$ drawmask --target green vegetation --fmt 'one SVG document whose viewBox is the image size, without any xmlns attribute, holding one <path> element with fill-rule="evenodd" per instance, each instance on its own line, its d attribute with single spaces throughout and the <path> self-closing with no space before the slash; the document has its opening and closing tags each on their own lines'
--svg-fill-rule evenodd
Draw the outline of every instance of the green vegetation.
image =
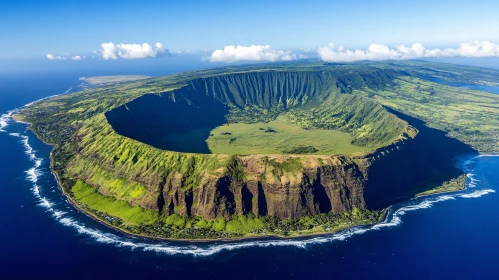
<svg viewBox="0 0 499 280">
<path fill-rule="evenodd" d="M 319 150 L 313 146 L 305 146 L 299 145 L 299 146 L 292 148 L 291 148 L 287 150 L 283 150 L 284 153 L 287 154 L 313 154 L 319 152 Z"/>
<path fill-rule="evenodd" d="M 465 184 L 467 179 L 467 175 L 462 175 L 449 181 L 445 182 L 440 186 L 437 187 L 417 194 L 416 197 L 441 193 L 447 192 L 451 192 L 463 190 L 465 188 Z"/>
<path fill-rule="evenodd" d="M 401 135 L 406 129 L 407 124 L 393 115 L 389 113 L 379 104 L 355 95 L 333 95 L 316 107 L 307 110 L 293 109 L 289 114 L 290 121 L 306 128 L 315 128 L 331 130 L 338 130 L 350 133 L 353 137 L 352 144 L 358 146 L 377 147 L 384 146 L 392 142 Z"/>
<path fill-rule="evenodd" d="M 453 87 L 411 77 L 404 77 L 396 80 L 394 86 L 380 91 L 374 91 L 366 89 L 355 91 L 360 95 L 367 96 L 384 105 L 423 120 L 430 126 L 447 132 L 448 135 L 474 147 L 481 152 L 499 152 L 499 95 L 482 92 L 464 88 Z"/>
<path fill-rule="evenodd" d="M 302 169 L 304 167 L 301 163 L 299 158 L 290 158 L 288 159 L 283 162 L 279 162 L 273 159 L 270 159 L 270 160 L 266 158 L 266 165 L 271 166 L 276 170 L 280 170 L 284 172 L 296 172 Z"/>
<path fill-rule="evenodd" d="M 303 234 L 334 232 L 347 228 L 352 225 L 371 224 L 382 220 L 385 213 L 381 211 L 375 211 L 361 210 L 356 208 L 351 212 L 347 212 L 340 215 L 328 214 L 323 214 L 316 216 L 309 216 L 298 219 L 287 219 L 283 220 L 276 217 L 257 217 L 252 214 L 235 216 L 228 220 L 221 218 L 212 221 L 208 221 L 200 217 L 188 217 L 175 214 L 163 216 L 152 210 L 146 210 L 141 207 L 132 206 L 126 202 L 117 200 L 99 193 L 96 189 L 80 180 L 78 180 L 72 190 L 74 196 L 82 207 L 116 227 L 138 234 L 143 234 L 151 231 L 151 236 L 167 238 L 184 238 L 188 239 L 205 238 L 236 237 L 263 233 L 284 236 L 295 236 Z"/>
<path fill-rule="evenodd" d="M 72 190 L 73 195 L 78 201 L 94 211 L 102 212 L 107 214 L 110 216 L 121 219 L 127 225 L 147 225 L 152 224 L 158 221 L 159 217 L 157 212 L 153 210 L 149 210 L 136 206 L 131 206 L 128 202 L 117 200 L 111 197 L 100 194 L 96 189 L 80 180 L 78 180 Z M 107 220 L 113 221 L 116 219 L 110 218 Z"/>
<path fill-rule="evenodd" d="M 226 224 L 226 230 L 230 232 L 234 232 L 243 234 L 248 233 L 255 233 L 265 228 L 265 223 L 260 219 L 256 217 L 252 214 L 251 214 L 247 216 L 237 216 L 235 217 Z"/>
<path fill-rule="evenodd" d="M 249 154 L 284 154 L 288 153 L 293 154 L 348 154 L 368 151 L 372 148 L 356 146 L 351 143 L 353 139 L 348 133 L 336 130 L 320 129 L 305 129 L 298 125 L 290 123 L 286 115 L 280 115 L 274 120 L 267 123 L 263 123 L 259 122 L 251 124 L 241 123 L 233 123 L 220 126 L 212 130 L 209 137 L 206 141 L 211 152 L 217 154 L 221 153 L 246 155 Z M 304 146 L 312 146 L 316 149 L 299 149 Z M 276 132 L 267 132 L 270 129 Z"/>
<path fill-rule="evenodd" d="M 377 223 L 384 217 L 384 211 L 366 210 L 364 187 L 375 178 L 386 183 L 382 175 L 369 172 L 370 165 L 385 157 L 386 166 L 378 167 L 377 172 L 384 172 L 406 158 L 396 158 L 405 143 L 418 140 L 418 131 L 399 118 L 395 110 L 425 121 L 429 125 L 483 152 L 499 152 L 499 95 L 442 85 L 422 79 L 427 76 L 440 76 L 449 81 L 471 81 L 472 72 L 476 83 L 488 84 L 499 76 L 498 71 L 454 67 L 450 68 L 422 62 L 335 64 L 317 62 L 293 63 L 231 67 L 190 72 L 90 89 L 41 101 L 23 110 L 16 118 L 31 123 L 31 129 L 45 142 L 55 144 L 51 155 L 52 167 L 64 190 L 78 206 L 103 221 L 127 232 L 148 236 L 170 238 L 228 238 L 270 234 L 282 236 L 335 232 L 355 225 Z M 395 195 L 395 189 L 390 185 L 383 189 L 371 188 L 369 197 L 386 197 L 386 201 L 423 190 L 420 186 Z M 455 190 L 463 185 L 463 177 L 443 183 L 441 187 L 421 194 Z M 449 178 L 444 170 L 431 166 L 426 173 L 439 173 L 425 178 Z M 424 165 L 427 156 L 408 148 L 406 153 L 417 153 L 417 160 Z M 422 185 L 432 186 L 430 180 Z M 420 141 L 421 148 L 428 143 Z"/>
<path fill-rule="evenodd" d="M 312 216 L 306 216 L 299 219 L 287 219 L 283 220 L 273 217 L 264 217 L 260 218 L 266 223 L 266 228 L 267 232 L 275 233 L 286 236 L 296 236 L 300 235 L 335 232 L 346 229 L 354 225 L 361 225 L 372 224 L 380 222 L 384 219 L 386 212 L 384 211 L 371 211 L 364 209 L 355 208 L 350 212 L 345 212 L 341 214 L 323 213 Z"/>
</svg>

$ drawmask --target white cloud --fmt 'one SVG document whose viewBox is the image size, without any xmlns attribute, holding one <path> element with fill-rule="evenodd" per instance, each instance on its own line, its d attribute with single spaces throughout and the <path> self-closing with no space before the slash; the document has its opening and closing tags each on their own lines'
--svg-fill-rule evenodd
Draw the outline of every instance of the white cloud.
<svg viewBox="0 0 499 280">
<path fill-rule="evenodd" d="M 499 44 L 486 41 L 474 41 L 460 44 L 459 48 L 433 49 L 427 49 L 420 43 L 416 43 L 409 47 L 400 45 L 395 48 L 389 48 L 388 46 L 380 44 L 372 44 L 365 50 L 351 50 L 341 47 L 337 47 L 332 43 L 327 46 L 317 48 L 317 52 L 322 60 L 332 62 L 350 62 L 364 60 L 399 60 L 404 59 L 427 58 L 450 57 L 499 57 Z"/>
<path fill-rule="evenodd" d="M 188 54 L 192 54 L 193 52 L 189 50 L 176 50 L 175 53 L 181 55 Z"/>
<path fill-rule="evenodd" d="M 77 55 L 78 56 L 74 56 L 70 59 L 75 60 L 80 60 L 83 58 L 81 56 Z"/>
<path fill-rule="evenodd" d="M 47 54 L 46 57 L 47 59 L 52 60 L 66 60 L 66 58 L 61 56 L 55 56 L 51 54 Z"/>
<path fill-rule="evenodd" d="M 162 43 L 157 43 L 152 46 L 147 43 L 139 44 L 119 44 L 115 45 L 114 43 L 111 42 L 107 43 L 103 43 L 101 46 L 101 55 L 104 60 L 115 59 L 121 58 L 124 59 L 130 59 L 153 58 L 163 54 L 168 54 L 168 50 L 165 49 Z"/>
<path fill-rule="evenodd" d="M 212 62 L 226 62 L 226 63 L 238 61 L 284 61 L 295 60 L 297 57 L 292 51 L 288 50 L 276 50 L 272 49 L 269 45 L 261 46 L 263 45 L 253 45 L 248 47 L 244 46 L 225 46 L 223 50 L 222 49 L 218 49 L 213 52 L 208 59 Z"/>
</svg>

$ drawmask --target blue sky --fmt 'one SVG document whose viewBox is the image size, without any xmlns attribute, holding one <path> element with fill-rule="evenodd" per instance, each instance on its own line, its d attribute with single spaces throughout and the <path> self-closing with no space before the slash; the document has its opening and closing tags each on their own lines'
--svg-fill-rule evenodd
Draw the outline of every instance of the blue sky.
<svg viewBox="0 0 499 280">
<path fill-rule="evenodd" d="M 39 1 L 18 0 L 8 2 L 3 0 L 0 6 L 0 59 L 44 58 L 48 54 L 61 55 L 66 53 L 90 56 L 93 50 L 101 52 L 101 44 L 107 42 L 136 44 L 161 42 L 167 50 L 206 50 L 210 52 L 229 46 L 269 45 L 274 49 L 282 50 L 303 48 L 315 49 L 332 43 L 354 49 L 359 48 L 364 49 L 373 43 L 395 46 L 400 44 L 409 45 L 420 41 L 427 48 L 457 47 L 461 43 L 475 40 L 494 42 L 499 42 L 499 1 L 482 0 L 478 1 L 443 0 L 395 1 L 388 0 L 368 1 L 363 0 L 357 1 L 263 1 L 259 0 L 245 1 L 129 1 L 125 0 L 117 1 L 57 1 L 53 0 Z"/>
</svg>

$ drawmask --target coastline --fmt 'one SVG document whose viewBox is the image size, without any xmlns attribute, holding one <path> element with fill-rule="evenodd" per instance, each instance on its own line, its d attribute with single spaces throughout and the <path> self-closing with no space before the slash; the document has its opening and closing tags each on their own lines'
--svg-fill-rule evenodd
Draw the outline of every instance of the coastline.
<svg viewBox="0 0 499 280">
<path fill-rule="evenodd" d="M 458 192 L 466 189 L 466 184 L 468 180 L 467 174 L 463 173 L 462 175 L 448 182 L 444 182 L 442 185 L 432 189 L 419 193 L 414 196 L 414 198 L 418 198 L 425 197 L 438 194 Z"/>
<path fill-rule="evenodd" d="M 275 234 L 270 234 L 249 236 L 245 236 L 229 238 L 218 238 L 192 239 L 170 238 L 156 237 L 134 233 L 125 230 L 121 228 L 106 222 L 93 213 L 79 206 L 79 204 L 61 187 L 59 175 L 52 169 L 52 150 L 51 152 L 50 157 L 51 173 L 55 176 L 59 188 L 67 199 L 68 202 L 76 209 L 97 222 L 111 229 L 119 231 L 119 232 L 133 237 L 145 239 L 161 241 L 186 242 L 197 243 L 214 242 L 221 241 L 223 242 L 249 240 L 257 240 L 273 238 L 284 240 L 294 239 L 318 236 L 331 235 L 359 226 L 363 226 L 374 225 L 382 223 L 386 217 L 389 208 L 383 209 L 383 219 L 376 223 L 352 225 L 340 230 L 328 232 L 305 234 L 294 236 L 282 236 Z"/>
<path fill-rule="evenodd" d="M 350 225 L 335 231 L 311 233 L 289 236 L 284 236 L 276 234 L 271 234 L 248 236 L 244 236 L 228 238 L 189 239 L 157 237 L 134 233 L 128 231 L 105 221 L 95 214 L 80 206 L 78 202 L 73 199 L 69 193 L 62 187 L 59 175 L 53 168 L 53 159 L 52 155 L 55 145 L 44 141 L 42 139 L 35 131 L 31 129 L 31 123 L 21 121 L 18 115 L 19 111 L 12 116 L 13 120 L 19 123 L 27 124 L 30 131 L 32 131 L 35 136 L 46 145 L 52 146 L 52 149 L 50 153 L 50 165 L 51 173 L 55 176 L 58 187 L 71 205 L 78 211 L 85 214 L 88 217 L 102 225 L 106 226 L 107 228 L 112 229 L 129 236 L 146 240 L 181 242 L 197 243 L 216 242 L 218 241 L 223 242 L 250 240 L 260 240 L 269 239 L 288 240 L 311 237 L 333 235 L 360 226 L 368 226 L 379 225 L 385 221 L 387 213 L 391 206 L 382 210 L 383 212 L 383 217 L 379 222 L 364 224 L 356 224 Z M 436 191 L 428 194 L 416 194 L 414 197 L 406 199 L 407 200 L 425 197 L 445 193 L 452 193 L 461 191 L 466 189 L 466 181 L 462 188 L 458 189 Z"/>
<path fill-rule="evenodd" d="M 385 195 L 388 197 L 377 198 L 384 194 L 377 189 L 370 188 L 375 191 L 373 191 L 370 202 L 359 206 L 359 210 L 365 211 L 369 215 L 358 215 L 350 216 L 355 208 L 349 204 L 340 210 L 333 212 L 349 212 L 344 217 L 340 216 L 326 214 L 329 218 L 323 219 L 322 215 L 317 211 L 310 211 L 304 212 L 299 215 L 290 215 L 286 216 L 282 215 L 279 217 L 301 217 L 309 213 L 313 213 L 317 215 L 310 214 L 301 221 L 294 219 L 289 220 L 277 218 L 277 222 L 272 218 L 264 218 L 257 226 L 249 227 L 245 224 L 247 218 L 242 217 L 243 221 L 239 223 L 237 215 L 225 214 L 223 220 L 223 225 L 215 227 L 211 225 L 215 222 L 209 222 L 208 226 L 203 223 L 197 224 L 201 218 L 194 214 L 194 218 L 186 218 L 187 214 L 182 212 L 179 222 L 178 217 L 168 217 L 174 211 L 164 212 L 153 209 L 158 209 L 154 201 L 157 197 L 150 196 L 146 203 L 141 204 L 144 208 L 141 209 L 135 208 L 140 214 L 131 214 L 135 219 L 129 219 L 130 217 L 124 214 L 128 210 L 127 205 L 123 205 L 123 210 L 117 211 L 113 208 L 117 204 L 97 196 L 86 199 L 82 198 L 83 189 L 91 191 L 92 184 L 89 184 L 88 189 L 84 186 L 78 188 L 74 188 L 76 180 L 84 176 L 79 173 L 89 169 L 90 164 L 96 169 L 100 168 L 98 163 L 87 164 L 83 161 L 70 163 L 77 165 L 74 170 L 70 168 L 68 163 L 77 150 L 71 146 L 63 144 L 71 137 L 74 137 L 78 126 L 73 124 L 78 124 L 80 120 L 84 120 L 86 115 L 78 115 L 82 112 L 86 112 L 84 106 L 79 105 L 74 108 L 72 104 L 79 99 L 88 97 L 85 94 L 81 95 L 75 94 L 74 99 L 70 95 L 67 100 L 62 100 L 64 108 L 57 104 L 45 104 L 44 102 L 37 104 L 40 100 L 28 104 L 23 107 L 17 109 L 14 118 L 17 120 L 25 120 L 30 122 L 29 127 L 35 134 L 38 138 L 55 144 L 50 154 L 50 165 L 57 182 L 70 203 L 77 208 L 101 223 L 125 233 L 129 235 L 154 239 L 177 240 L 229 240 L 240 239 L 259 238 L 273 236 L 286 239 L 290 238 L 313 235 L 326 235 L 359 225 L 364 225 L 368 223 L 379 223 L 382 218 L 381 209 L 407 201 L 412 199 L 417 192 L 430 188 L 439 187 L 434 185 L 436 185 L 443 181 L 462 174 L 462 170 L 457 170 L 448 176 L 446 167 L 452 168 L 447 164 L 441 169 L 435 169 L 442 173 L 435 176 L 442 175 L 441 181 L 431 180 L 427 179 L 428 184 L 424 183 L 413 176 L 414 172 L 409 169 L 403 169 L 404 174 L 400 174 L 404 179 L 403 183 L 397 182 L 401 185 L 400 190 L 411 189 L 410 193 L 402 191 Z M 426 143 L 425 140 L 440 141 L 445 135 L 435 134 L 433 130 L 428 133 L 428 137 L 422 139 L 419 143 Z M 104 137 L 107 132 L 100 126 L 98 126 L 99 121 L 104 119 L 96 118 L 88 127 L 91 132 L 93 127 L 98 129 L 94 131 L 104 131 Z M 406 120 L 404 123 L 408 127 L 408 121 L 411 117 L 393 109 L 390 113 L 397 115 L 400 120 Z M 102 186 L 92 181 L 94 189 L 100 190 L 103 195 L 107 190 L 99 187 L 106 187 L 110 185 L 110 181 L 102 181 Z M 424 160 L 430 163 L 434 161 L 439 162 L 440 158 L 434 154 L 428 153 L 424 155 Z M 62 118 L 54 118 L 53 112 L 57 112 L 58 109 L 63 115 L 65 111 L 77 113 L 74 115 L 68 115 Z M 417 125 L 422 125 L 414 119 L 415 125 L 407 137 L 412 138 L 418 133 Z M 372 181 L 377 184 L 382 185 L 388 183 L 384 180 L 390 177 L 382 178 L 382 176 Z M 130 97 L 135 96 L 135 90 L 142 89 L 143 85 L 130 88 Z M 378 157 L 391 152 L 388 148 L 373 154 Z M 150 157 L 157 161 L 161 162 L 170 169 L 170 163 L 166 164 L 155 154 Z M 128 201 L 131 206 L 137 206 L 133 200 L 121 197 L 117 200 Z M 109 149 L 109 153 L 105 155 L 108 159 L 112 159 L 117 153 Z M 88 156 L 91 157 L 99 153 L 99 149 L 88 151 Z M 128 100 L 117 99 L 116 103 L 109 104 L 109 106 L 119 105 Z M 453 157 L 461 153 L 461 149 L 454 149 L 455 152 L 447 153 Z M 372 210 L 376 212 L 373 216 L 366 208 L 366 204 L 371 208 L 380 210 Z M 96 98 L 91 100 L 97 106 L 102 99 Z M 433 191 L 431 194 L 436 194 L 450 191 L 446 190 Z M 234 220 L 230 227 L 225 227 L 225 221 L 229 222 Z M 412 95 L 424 94 L 424 91 L 415 91 Z M 133 171 L 139 171 L 141 164 L 137 164 Z M 213 73 L 209 72 L 206 76 L 212 75 L 218 77 L 218 72 Z M 177 78 L 172 80 L 167 80 L 168 84 L 177 82 Z M 90 171 L 85 178 L 91 181 L 89 176 L 93 176 Z M 403 156 L 408 156 L 407 159 L 411 159 L 411 154 L 400 154 Z M 135 163 L 136 159 L 130 157 L 129 162 Z M 276 170 L 281 171 L 281 165 L 275 166 Z M 417 167 L 423 170 L 428 167 L 422 165 Z M 244 216 L 244 210 L 238 211 L 239 215 Z M 100 204 L 106 207 L 100 207 L 98 203 L 103 201 L 107 203 Z M 197 180 L 192 186 L 199 186 Z M 116 97 L 122 96 L 120 92 L 117 92 Z M 66 175 L 69 170 L 73 170 L 71 174 Z M 418 82 L 419 80 L 409 80 L 407 81 Z M 149 151 L 149 149 L 144 148 L 145 153 Z M 117 142 L 122 140 L 119 135 Z M 238 176 L 241 174 L 237 173 L 231 175 Z M 147 213 L 139 212 L 146 209 Z M 152 175 L 148 173 L 143 176 L 149 176 Z M 378 81 L 377 76 L 372 78 Z M 143 190 L 142 186 L 140 192 L 142 195 Z M 156 86 L 163 85 L 158 82 Z M 451 161 L 450 157 L 444 159 Z M 436 164 L 437 168 L 443 166 Z M 94 116 L 90 112 L 88 116 Z M 400 163 L 400 159 L 394 160 Z M 384 167 L 381 164 L 379 170 Z M 346 184 L 351 187 L 354 184 Z M 415 197 L 421 197 L 420 193 Z M 378 206 L 374 203 L 379 201 Z M 397 176 L 396 173 L 390 176 Z M 148 215 L 154 218 L 149 219 Z M 255 176 L 260 175 L 255 172 Z M 244 229 L 241 224 L 246 226 Z M 102 95 L 96 95 L 98 98 Z M 199 171 L 196 168 L 194 172 Z M 139 92 L 138 96 L 143 93 Z M 388 167 L 386 170 L 391 171 Z M 135 204 L 131 205 L 130 201 Z M 101 113 L 105 113 L 105 109 Z M 60 129 L 63 127 L 68 129 Z M 125 187 L 121 190 L 125 191 Z M 39 127 L 39 124 L 44 126 Z M 46 109 L 44 105 L 48 106 Z"/>
<path fill-rule="evenodd" d="M 80 206 L 79 203 L 72 198 L 61 185 L 61 181 L 59 175 L 53 168 L 53 152 L 55 144 L 46 142 L 33 130 L 31 128 L 31 123 L 20 120 L 18 115 L 19 111 L 12 115 L 12 119 L 16 122 L 28 125 L 28 129 L 43 143 L 52 147 L 49 157 L 50 161 L 50 171 L 55 176 L 58 187 L 62 192 L 69 204 L 77 210 L 93 220 L 109 228 L 117 231 L 123 234 L 138 238 L 160 241 L 187 242 L 197 243 L 214 242 L 220 241 L 225 242 L 247 240 L 259 240 L 273 238 L 283 240 L 287 240 L 310 237 L 332 235 L 360 226 L 366 226 L 379 224 L 384 221 L 390 207 L 382 210 L 383 214 L 382 219 L 376 223 L 356 224 L 350 225 L 335 231 L 303 234 L 288 236 L 283 236 L 276 234 L 271 234 L 248 236 L 244 236 L 228 238 L 216 238 L 194 239 L 173 238 L 157 237 L 134 233 L 128 231 L 124 229 L 106 222 L 95 214 Z"/>
<path fill-rule="evenodd" d="M 61 180 L 59 176 L 53 167 L 53 153 L 55 144 L 46 142 L 32 128 L 32 124 L 23 120 L 21 114 L 22 110 L 36 103 L 52 97 L 58 96 L 62 94 L 58 94 L 33 101 L 19 108 L 11 110 L 11 117 L 14 121 L 28 125 L 28 129 L 32 131 L 39 140 L 48 145 L 52 146 L 52 149 L 50 153 L 50 168 L 56 179 L 58 186 L 66 197 L 68 202 L 79 211 L 83 212 L 89 217 L 98 222 L 108 227 L 130 236 L 154 240 L 176 241 L 195 242 L 231 241 L 238 240 L 277 238 L 282 240 L 316 236 L 332 235 L 352 228 L 358 226 L 379 224 L 382 223 L 386 216 L 387 211 L 390 207 L 383 209 L 383 216 L 379 221 L 367 224 L 349 224 L 332 231 L 326 232 L 318 232 L 287 236 L 276 234 L 258 234 L 246 236 L 214 238 L 194 239 L 177 238 L 157 237 L 137 233 L 133 233 L 125 229 L 110 223 L 98 215 L 89 210 L 86 209 L 77 201 L 62 187 Z M 420 193 L 410 198 L 402 198 L 396 202 L 406 201 L 411 199 L 434 195 L 444 193 L 448 193 L 460 191 L 465 189 L 466 181 L 462 188 L 456 189 L 435 191 L 431 193 L 425 194 Z M 70 91 L 72 89 L 68 89 L 64 94 Z M 299 232 L 292 232 L 295 234 Z"/>
</svg>

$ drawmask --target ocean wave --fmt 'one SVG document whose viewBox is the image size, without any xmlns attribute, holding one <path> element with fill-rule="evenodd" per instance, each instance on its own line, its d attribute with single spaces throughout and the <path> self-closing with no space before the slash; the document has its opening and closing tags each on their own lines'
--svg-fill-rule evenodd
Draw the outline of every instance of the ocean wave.
<svg viewBox="0 0 499 280">
<path fill-rule="evenodd" d="M 478 157 L 476 158 L 485 157 L 499 157 L 499 154 L 481 154 L 475 157 Z"/>
<path fill-rule="evenodd" d="M 485 189 L 481 190 L 478 190 L 474 192 L 470 193 L 462 194 L 458 196 L 461 198 L 478 198 L 490 193 L 495 193 L 495 190 L 491 189 Z"/>
<path fill-rule="evenodd" d="M 73 89 L 72 86 L 68 89 L 64 92 L 60 94 L 57 94 L 42 98 L 39 99 L 26 104 L 18 108 L 11 110 L 6 113 L 1 115 L 0 118 L 0 132 L 6 132 L 5 128 L 9 125 L 9 122 L 13 120 L 12 119 L 13 115 L 17 113 L 23 109 L 29 107 L 34 104 L 41 101 L 58 96 L 63 95 L 70 93 Z M 16 121 L 16 122 L 21 123 L 26 123 L 21 121 Z"/>
<path fill-rule="evenodd" d="M 26 179 L 33 184 L 32 190 L 40 206 L 46 209 L 60 224 L 73 228 L 78 233 L 88 237 L 97 242 L 130 249 L 169 255 L 189 255 L 197 257 L 205 257 L 225 251 L 231 251 L 254 247 L 270 247 L 291 246 L 299 248 L 307 248 L 314 245 L 342 241 L 346 240 L 354 236 L 363 234 L 370 231 L 400 226 L 403 222 L 401 218 L 409 212 L 430 208 L 436 203 L 461 198 L 477 198 L 495 192 L 491 189 L 473 190 L 465 193 L 443 194 L 414 199 L 408 201 L 398 206 L 390 207 L 384 221 L 378 224 L 366 226 L 358 226 L 333 234 L 311 237 L 303 237 L 303 239 L 278 239 L 231 241 L 222 241 L 210 243 L 195 243 L 182 245 L 178 242 L 156 241 L 145 242 L 131 237 L 124 237 L 108 232 L 104 232 L 98 229 L 89 227 L 79 221 L 75 211 L 66 212 L 58 209 L 63 207 L 67 207 L 69 202 L 54 203 L 42 194 L 38 183 L 39 177 L 45 175 L 40 169 L 43 162 L 42 158 L 37 157 L 34 150 L 29 143 L 29 136 L 20 134 L 11 136 L 21 137 L 27 157 L 33 162 L 33 166 L 26 171 Z M 469 163 L 468 176 L 471 180 L 475 177 Z"/>
<path fill-rule="evenodd" d="M 15 110 L 11 110 L 6 113 L 1 115 L 0 118 L 0 132 L 6 132 L 5 128 L 9 125 L 10 119 L 11 121 L 13 114 L 17 111 Z"/>
<path fill-rule="evenodd" d="M 21 107 L 21 109 L 23 108 L 29 107 L 36 103 L 40 102 L 41 101 L 49 99 L 55 97 L 67 94 L 73 90 L 73 88 L 71 87 L 64 92 L 60 94 L 57 94 L 49 96 L 42 98 L 39 99 L 26 104 L 25 105 Z M 19 110 L 21 110 L 20 109 L 16 109 Z"/>
</svg>

